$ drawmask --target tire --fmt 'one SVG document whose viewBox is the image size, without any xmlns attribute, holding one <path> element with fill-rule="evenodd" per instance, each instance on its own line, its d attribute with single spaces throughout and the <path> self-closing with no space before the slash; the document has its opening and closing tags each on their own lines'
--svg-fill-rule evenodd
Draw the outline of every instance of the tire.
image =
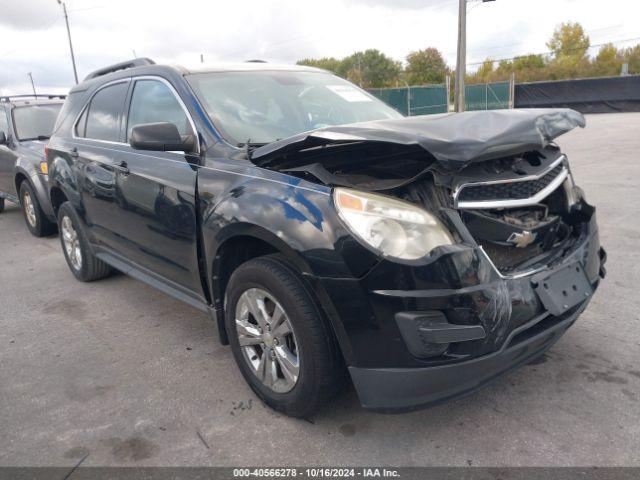
<svg viewBox="0 0 640 480">
<path fill-rule="evenodd" d="M 231 276 L 225 295 L 225 321 L 233 354 L 240 371 L 251 388 L 268 406 L 289 416 L 307 418 L 313 414 L 339 391 L 344 384 L 345 370 L 341 355 L 331 328 L 317 307 L 312 296 L 297 271 L 278 255 L 270 255 L 251 260 L 238 267 Z M 280 339 L 280 344 L 270 345 L 263 335 L 266 328 L 260 329 L 257 321 L 249 311 L 245 317 L 247 298 L 260 296 L 262 294 L 272 297 L 261 305 L 268 314 L 278 306 L 282 308 L 291 328 L 292 335 Z M 293 363 L 283 361 L 283 355 L 277 353 L 279 349 L 288 348 L 298 359 L 298 375 L 293 387 L 282 366 Z M 279 365 L 275 368 L 277 380 L 269 387 L 261 377 L 261 364 L 269 361 L 270 356 Z M 259 340 L 262 344 L 241 347 L 240 342 L 254 341 L 256 337 L 256 328 L 263 333 Z M 284 330 L 280 327 L 269 332 L 277 339 L 278 331 Z M 241 323 L 236 322 L 236 313 Z M 248 334 L 248 330 L 253 330 L 253 335 Z M 246 317 L 250 328 L 246 328 Z"/>
<path fill-rule="evenodd" d="M 113 271 L 109 265 L 95 257 L 89 243 L 81 222 L 77 214 L 69 202 L 65 202 L 60 206 L 58 214 L 58 228 L 60 232 L 60 238 L 64 256 L 71 271 L 78 281 L 89 282 L 102 279 L 111 275 Z"/>
<path fill-rule="evenodd" d="M 0 198 L 0 212 L 1 214 L 4 210 L 5 206 L 5 200 L 4 198 Z"/>
<path fill-rule="evenodd" d="M 37 237 L 42 237 L 51 235 L 56 232 L 56 224 L 48 220 L 40 205 L 37 195 L 29 182 L 25 180 L 20 184 L 20 204 L 24 220 L 27 227 L 31 234 Z"/>
</svg>

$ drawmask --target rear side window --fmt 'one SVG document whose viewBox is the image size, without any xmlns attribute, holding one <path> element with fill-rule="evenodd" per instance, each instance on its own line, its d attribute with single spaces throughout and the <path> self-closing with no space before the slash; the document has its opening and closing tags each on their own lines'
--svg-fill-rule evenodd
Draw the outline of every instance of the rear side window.
<svg viewBox="0 0 640 480">
<path fill-rule="evenodd" d="M 85 138 L 107 141 L 119 141 L 120 125 L 120 115 L 125 99 L 128 87 L 128 82 L 124 82 L 108 86 L 100 90 L 95 94 L 77 126 L 77 135 Z"/>
<path fill-rule="evenodd" d="M 169 122 L 176 125 L 180 134 L 184 136 L 192 133 L 188 117 L 171 89 L 165 84 L 156 80 L 139 80 L 135 84 L 130 104 L 127 129 L 127 140 L 130 137 L 133 127 L 143 124 L 162 122 Z"/>
</svg>

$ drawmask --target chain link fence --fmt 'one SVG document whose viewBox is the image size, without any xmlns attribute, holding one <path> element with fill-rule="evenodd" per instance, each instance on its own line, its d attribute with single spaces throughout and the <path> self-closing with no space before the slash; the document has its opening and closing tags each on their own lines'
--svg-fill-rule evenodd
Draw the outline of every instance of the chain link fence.
<svg viewBox="0 0 640 480">
<path fill-rule="evenodd" d="M 398 88 L 391 88 L 369 89 L 369 93 L 375 96 L 406 116 L 410 116 L 445 113 L 451 110 L 451 88 L 448 78 L 446 83 L 420 86 L 410 86 Z M 513 108 L 513 80 L 511 81 L 469 85 L 465 85 L 465 104 L 466 110 L 484 110 Z"/>
<path fill-rule="evenodd" d="M 465 108 L 467 111 L 480 110 L 505 109 L 512 108 L 512 83 L 508 82 L 500 82 L 469 85 L 465 85 Z"/>
<path fill-rule="evenodd" d="M 395 88 L 369 89 L 370 93 L 383 101 L 404 115 L 411 116 L 440 113 L 446 113 L 449 109 L 449 90 L 448 83 L 441 84 Z"/>
</svg>

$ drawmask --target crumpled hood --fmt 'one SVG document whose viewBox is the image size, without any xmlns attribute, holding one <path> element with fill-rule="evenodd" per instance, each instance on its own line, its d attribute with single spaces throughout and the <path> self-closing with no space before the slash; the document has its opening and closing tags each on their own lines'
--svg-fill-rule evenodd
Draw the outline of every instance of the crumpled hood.
<svg viewBox="0 0 640 480">
<path fill-rule="evenodd" d="M 251 160 L 261 166 L 269 166 L 275 159 L 297 151 L 326 145 L 367 141 L 421 146 L 439 162 L 450 168 L 460 168 L 471 162 L 512 155 L 545 147 L 554 139 L 578 126 L 584 127 L 586 123 L 582 114 L 570 109 L 517 109 L 503 110 L 479 111 L 410 117 L 391 120 L 383 120 L 327 127 L 313 131 L 299 134 L 258 148 L 252 152 Z"/>
</svg>

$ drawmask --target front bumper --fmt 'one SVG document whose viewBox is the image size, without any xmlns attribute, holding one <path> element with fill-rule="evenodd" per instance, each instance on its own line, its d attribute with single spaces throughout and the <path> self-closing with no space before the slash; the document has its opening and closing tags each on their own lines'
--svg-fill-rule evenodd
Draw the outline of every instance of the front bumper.
<svg viewBox="0 0 640 480">
<path fill-rule="evenodd" d="M 552 346 L 576 320 L 588 302 L 584 302 L 577 310 L 561 317 L 552 317 L 545 314 L 512 331 L 501 349 L 497 352 L 460 363 L 423 368 L 393 369 L 373 369 L 348 367 L 363 407 L 381 411 L 397 411 L 410 410 L 443 402 L 469 394 L 510 371 L 535 359 Z"/>
<path fill-rule="evenodd" d="M 604 273 L 605 253 L 600 247 L 596 223 L 593 217 L 573 247 L 547 266 L 532 273 L 513 277 L 503 277 L 479 248 L 452 249 L 424 266 L 410 266 L 382 262 L 361 279 L 315 279 L 320 297 L 337 335 L 355 386 L 364 407 L 379 410 L 405 410 L 425 406 L 465 395 L 507 372 L 532 360 L 550 347 L 567 329 L 587 306 Z M 583 299 L 553 313 L 540 298 L 535 280 L 546 272 L 552 273 L 577 264 L 581 265 L 588 290 Z M 422 316 L 431 339 L 435 342 L 435 348 L 428 356 L 417 353 L 419 346 L 411 345 L 407 332 L 398 320 L 405 313 Z M 440 319 L 429 325 L 428 315 L 439 315 Z M 437 344 L 452 341 L 441 350 Z M 456 328 L 443 328 L 442 318 L 450 326 Z"/>
</svg>

